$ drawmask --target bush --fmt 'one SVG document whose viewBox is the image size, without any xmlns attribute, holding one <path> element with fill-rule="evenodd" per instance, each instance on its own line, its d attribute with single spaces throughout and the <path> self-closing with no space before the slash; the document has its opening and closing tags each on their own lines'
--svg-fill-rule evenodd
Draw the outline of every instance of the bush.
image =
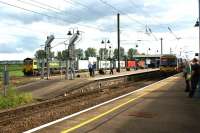
<svg viewBox="0 0 200 133">
<path fill-rule="evenodd" d="M 0 109 L 5 109 L 15 107 L 29 103 L 33 101 L 32 95 L 29 93 L 20 93 L 15 90 L 16 89 L 10 88 L 9 88 L 7 92 L 7 96 L 5 98 L 1 93 L 0 98 Z"/>
</svg>

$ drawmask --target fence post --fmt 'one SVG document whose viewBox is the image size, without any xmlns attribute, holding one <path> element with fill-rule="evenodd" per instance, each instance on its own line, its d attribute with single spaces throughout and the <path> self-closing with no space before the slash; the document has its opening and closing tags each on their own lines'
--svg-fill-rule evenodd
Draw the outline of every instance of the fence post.
<svg viewBox="0 0 200 133">
<path fill-rule="evenodd" d="M 4 96 L 7 96 L 7 93 L 6 93 L 8 85 L 9 85 L 9 75 L 8 71 L 7 64 L 4 65 L 3 77 L 4 91 Z"/>
</svg>

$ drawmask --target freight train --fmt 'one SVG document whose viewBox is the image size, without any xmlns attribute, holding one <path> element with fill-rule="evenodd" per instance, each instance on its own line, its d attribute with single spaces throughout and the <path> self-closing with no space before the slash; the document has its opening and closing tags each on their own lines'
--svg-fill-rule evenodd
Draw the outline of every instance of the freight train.
<svg viewBox="0 0 200 133">
<path fill-rule="evenodd" d="M 91 62 L 91 60 L 79 60 L 75 62 L 75 71 L 87 71 L 88 69 L 88 64 L 89 62 L 92 63 L 95 62 L 97 65 L 97 69 L 110 69 L 111 67 L 115 69 L 116 68 L 118 68 L 118 61 L 98 61 L 94 60 Z M 23 60 L 23 72 L 25 76 L 40 75 L 40 73 L 42 70 L 42 64 L 41 60 L 39 63 L 36 59 L 31 58 L 27 58 Z M 50 73 L 53 74 L 58 74 L 62 70 L 63 73 L 65 73 L 65 69 L 66 63 L 65 61 L 51 60 L 53 61 L 49 61 Z M 123 68 L 128 68 L 141 69 L 145 68 L 145 61 L 143 60 L 137 61 L 131 60 L 133 61 L 120 61 L 120 67 Z M 46 73 L 47 69 L 47 65 L 45 61 L 44 62 L 44 70 Z"/>
</svg>

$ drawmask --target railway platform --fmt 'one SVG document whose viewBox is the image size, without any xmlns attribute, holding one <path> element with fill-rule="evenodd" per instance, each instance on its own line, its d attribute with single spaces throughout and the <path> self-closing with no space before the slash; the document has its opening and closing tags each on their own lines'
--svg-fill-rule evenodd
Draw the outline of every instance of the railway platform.
<svg viewBox="0 0 200 133">
<path fill-rule="evenodd" d="M 49 123 L 28 131 L 24 133 L 29 133 L 33 132 L 38 133 L 60 133 L 58 132 L 65 133 L 69 132 L 76 133 L 199 133 L 200 131 L 199 121 L 200 121 L 200 98 L 188 98 L 188 94 L 184 92 L 185 84 L 184 80 L 181 74 L 176 75 L 168 78 L 147 86 L 140 89 L 127 94 L 91 108 L 66 117 L 53 122 Z"/>
<path fill-rule="evenodd" d="M 50 78 L 50 80 L 39 80 L 32 83 L 27 84 L 22 86 L 17 87 L 17 90 L 25 92 L 29 92 L 32 94 L 33 98 L 38 99 L 45 100 L 57 97 L 58 96 L 68 90 L 72 88 L 78 88 L 79 86 L 83 86 L 91 82 L 100 80 L 105 79 L 120 77 L 128 75 L 132 75 L 137 74 L 151 72 L 160 70 L 158 69 L 152 69 L 148 68 L 150 69 L 140 69 L 136 71 L 123 71 L 120 73 L 115 72 L 114 75 L 110 75 L 109 76 L 108 71 L 106 75 L 102 75 L 96 74 L 95 77 L 81 76 L 80 78 L 76 78 L 73 80 L 65 80 L 64 77 L 56 76 Z M 83 73 L 82 75 L 89 75 L 88 71 L 87 73 Z"/>
</svg>

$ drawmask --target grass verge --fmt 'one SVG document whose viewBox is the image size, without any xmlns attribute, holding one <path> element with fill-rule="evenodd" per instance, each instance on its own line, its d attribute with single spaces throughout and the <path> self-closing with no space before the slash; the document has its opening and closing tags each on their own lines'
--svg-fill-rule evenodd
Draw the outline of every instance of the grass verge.
<svg viewBox="0 0 200 133">
<path fill-rule="evenodd" d="M 9 88 L 7 92 L 7 96 L 5 98 L 1 92 L 0 97 L 0 109 L 6 109 L 15 107 L 29 103 L 33 101 L 32 95 L 29 93 L 27 93 L 17 92 L 14 88 L 10 87 Z"/>
</svg>

